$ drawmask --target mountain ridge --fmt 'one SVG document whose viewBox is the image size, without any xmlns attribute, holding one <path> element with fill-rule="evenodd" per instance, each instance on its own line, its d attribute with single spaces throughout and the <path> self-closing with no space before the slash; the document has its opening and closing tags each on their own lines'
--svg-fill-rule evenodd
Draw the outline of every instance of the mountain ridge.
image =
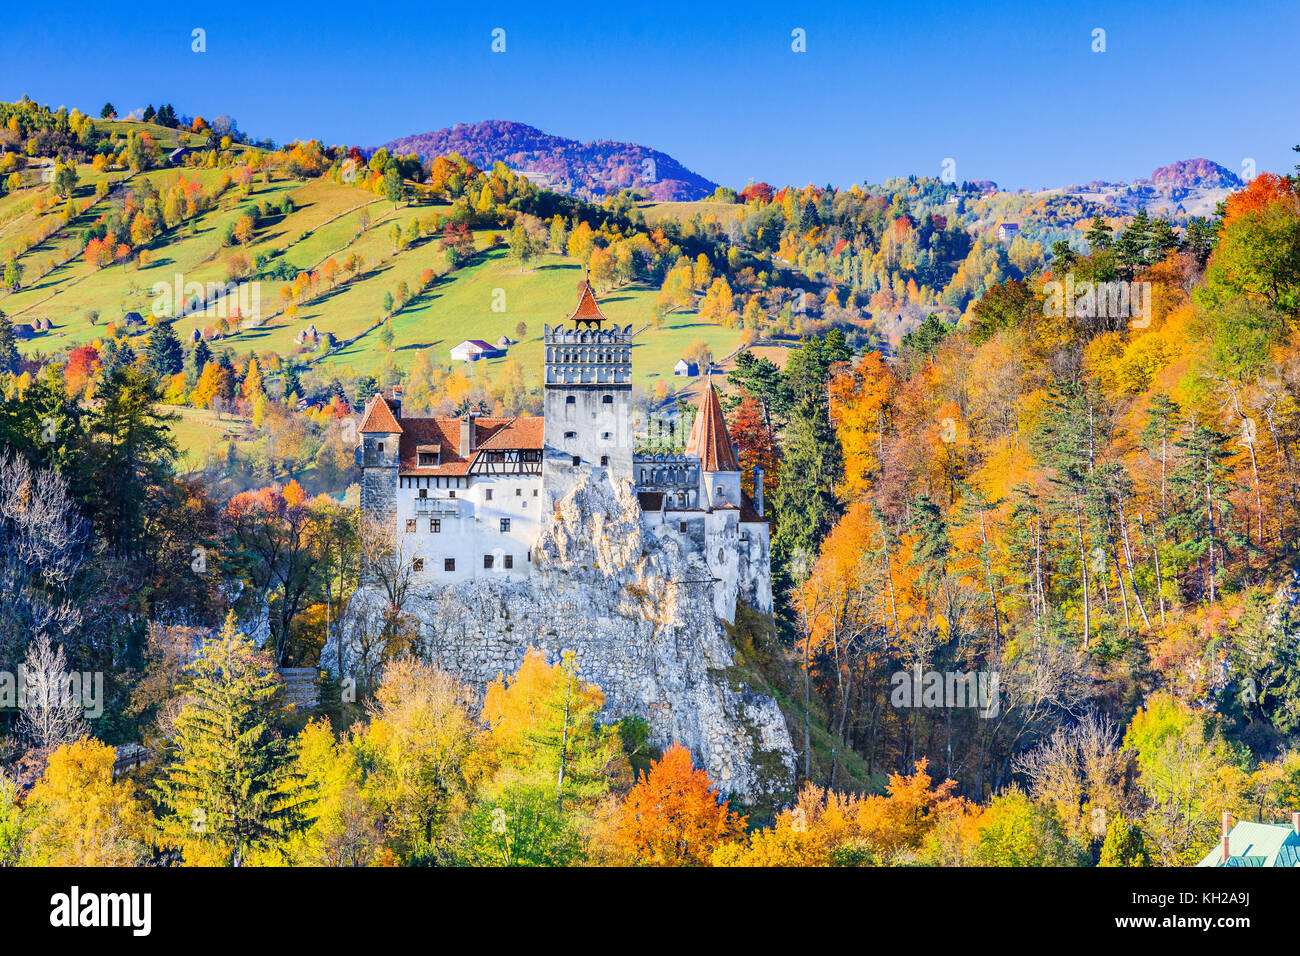
<svg viewBox="0 0 1300 956">
<path fill-rule="evenodd" d="M 476 123 L 459 123 L 454 126 L 396 138 L 382 145 L 391 153 L 402 155 L 413 153 L 426 160 L 456 152 L 483 168 L 499 161 L 550 189 L 589 199 L 602 199 L 607 195 L 629 187 L 642 188 L 656 201 L 685 201 L 701 199 L 711 195 L 718 184 L 692 171 L 670 155 L 643 145 L 613 140 L 599 140 L 584 142 L 549 133 L 525 123 L 507 120 L 488 120 Z"/>
</svg>

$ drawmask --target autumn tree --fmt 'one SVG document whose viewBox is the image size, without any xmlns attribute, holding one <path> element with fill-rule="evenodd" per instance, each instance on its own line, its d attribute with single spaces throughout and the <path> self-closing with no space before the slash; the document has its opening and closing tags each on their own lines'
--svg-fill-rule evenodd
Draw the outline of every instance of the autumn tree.
<svg viewBox="0 0 1300 956">
<path fill-rule="evenodd" d="M 613 836 L 614 843 L 631 861 L 652 866 L 685 866 L 707 864 L 718 846 L 735 839 L 743 832 L 744 818 L 730 810 L 727 801 L 721 801 L 712 783 L 704 771 L 693 767 L 690 751 L 675 742 L 639 779 L 620 808 Z"/>
</svg>

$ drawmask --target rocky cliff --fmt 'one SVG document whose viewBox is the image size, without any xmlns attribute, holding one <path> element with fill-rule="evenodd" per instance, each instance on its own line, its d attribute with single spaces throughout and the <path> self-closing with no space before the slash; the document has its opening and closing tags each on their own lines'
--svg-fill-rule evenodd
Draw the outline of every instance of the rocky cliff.
<svg viewBox="0 0 1300 956">
<path fill-rule="evenodd" d="M 588 477 L 581 479 L 547 517 L 532 553 L 536 573 L 524 583 L 486 579 L 421 590 L 408 608 L 420 622 L 423 653 L 482 693 L 489 680 L 516 670 L 529 647 L 538 647 L 552 661 L 572 649 L 581 676 L 603 690 L 609 719 L 638 714 L 650 723 L 652 742 L 661 747 L 675 741 L 687 745 L 720 789 L 753 804 L 779 799 L 792 788 L 795 760 L 789 730 L 774 699 L 751 692 L 739 671 L 724 626 L 714 613 L 711 575 L 697 556 L 685 554 L 671 534 L 645 531 L 630 482 L 614 487 Z M 357 610 L 376 595 L 360 592 L 353 603 L 353 618 L 365 617 Z M 343 649 L 345 663 L 356 658 L 355 639 Z M 329 648 L 321 658 L 329 666 L 337 659 L 337 648 Z"/>
</svg>

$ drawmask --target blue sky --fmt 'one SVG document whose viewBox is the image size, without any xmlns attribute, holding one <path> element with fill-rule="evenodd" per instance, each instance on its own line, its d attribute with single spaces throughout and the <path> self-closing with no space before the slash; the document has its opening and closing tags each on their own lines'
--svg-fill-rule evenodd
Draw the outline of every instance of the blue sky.
<svg viewBox="0 0 1300 956">
<path fill-rule="evenodd" d="M 190 115 L 231 114 L 250 135 L 283 141 L 301 137 L 366 146 L 460 122 L 511 118 L 573 139 L 625 139 L 661 149 L 710 179 L 738 186 L 752 179 L 779 184 L 875 182 L 900 173 L 938 174 L 951 157 L 959 179 L 991 179 L 1011 188 L 1137 178 L 1170 161 L 1204 156 L 1238 172 L 1249 157 L 1260 170 L 1290 171 L 1298 141 L 1300 4 L 1122 3 L 776 3 L 424 4 L 143 3 L 11 4 L 0 33 L 0 100 L 29 94 L 40 102 L 94 111 L 110 99 L 121 112 L 166 100 Z M 206 30 L 207 53 L 191 52 L 191 30 Z M 506 30 L 506 53 L 491 53 L 491 32 Z M 805 30 L 807 52 L 791 51 L 793 29 Z M 1105 53 L 1091 52 L 1096 28 L 1105 30 Z"/>
</svg>

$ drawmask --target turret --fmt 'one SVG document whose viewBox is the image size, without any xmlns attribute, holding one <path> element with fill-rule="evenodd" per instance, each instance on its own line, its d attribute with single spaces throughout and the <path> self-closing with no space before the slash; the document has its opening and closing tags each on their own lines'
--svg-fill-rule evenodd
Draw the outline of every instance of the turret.
<svg viewBox="0 0 1300 956">
<path fill-rule="evenodd" d="M 362 455 L 361 512 L 364 519 L 380 522 L 386 526 L 396 521 L 396 501 L 400 464 L 400 444 L 402 428 L 389 403 L 382 394 L 376 394 L 368 404 L 359 430 Z M 400 396 L 395 403 L 400 411 Z"/>
<path fill-rule="evenodd" d="M 741 469 L 735 449 L 730 441 L 717 392 L 709 381 L 698 406 L 695 420 L 686 448 L 686 453 L 701 458 L 701 505 L 711 509 L 725 507 L 739 508 L 741 504 Z"/>
</svg>

